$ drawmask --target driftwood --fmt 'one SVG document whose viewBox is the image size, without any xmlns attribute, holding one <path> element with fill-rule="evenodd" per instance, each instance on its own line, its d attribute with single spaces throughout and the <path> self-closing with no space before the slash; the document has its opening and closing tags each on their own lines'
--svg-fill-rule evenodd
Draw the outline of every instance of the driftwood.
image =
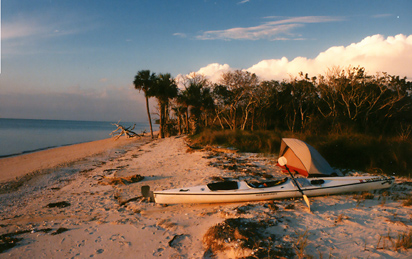
<svg viewBox="0 0 412 259">
<path fill-rule="evenodd" d="M 111 132 L 110 135 L 116 138 L 114 139 L 116 140 L 122 136 L 123 135 L 124 135 L 128 138 L 135 138 L 144 136 L 145 131 L 140 135 L 136 133 L 133 131 L 135 127 L 136 124 L 133 125 L 133 126 L 126 128 L 123 126 L 119 124 L 120 122 L 119 120 L 118 123 L 117 123 L 111 124 L 117 126 L 117 129 Z"/>
</svg>

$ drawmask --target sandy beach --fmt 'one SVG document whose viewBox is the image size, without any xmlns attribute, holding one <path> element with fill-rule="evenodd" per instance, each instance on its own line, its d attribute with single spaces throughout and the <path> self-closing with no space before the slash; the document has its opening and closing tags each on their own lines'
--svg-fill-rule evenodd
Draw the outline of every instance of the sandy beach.
<svg viewBox="0 0 412 259">
<path fill-rule="evenodd" d="M 147 136 L 138 139 L 110 139 L 48 150 L 22 156 L 0 159 L 0 258 L 222 258 L 327 258 L 412 258 L 411 241 L 403 241 L 412 232 L 412 208 L 405 201 L 411 197 L 412 183 L 411 179 L 397 178 L 394 188 L 361 195 L 352 193 L 325 197 L 311 197 L 311 212 L 301 199 L 295 199 L 260 202 L 221 204 L 182 204 L 161 206 L 141 196 L 141 186 L 148 185 L 154 190 L 159 190 L 204 184 L 221 178 L 240 179 L 255 179 L 282 178 L 286 176 L 274 165 L 277 157 L 269 155 L 230 152 L 223 149 L 207 148 L 197 150 L 189 149 L 184 136 L 152 140 Z M 212 229 L 220 229 L 224 232 L 225 227 L 235 231 L 220 235 L 221 239 L 214 238 L 211 243 L 207 241 Z"/>
</svg>

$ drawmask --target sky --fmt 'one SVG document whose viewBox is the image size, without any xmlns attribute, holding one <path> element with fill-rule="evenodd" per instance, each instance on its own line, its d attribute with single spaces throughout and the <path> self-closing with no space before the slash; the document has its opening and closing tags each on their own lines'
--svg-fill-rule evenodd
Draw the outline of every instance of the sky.
<svg viewBox="0 0 412 259">
<path fill-rule="evenodd" d="M 336 66 L 363 66 L 369 74 L 384 72 L 412 79 L 412 0 L 348 0 L 342 1 L 318 0 L 148 0 L 1 0 L 1 63 L 0 86 L 0 118 L 59 119 L 70 120 L 123 121 L 144 122 L 147 117 L 143 93 L 134 89 L 133 83 L 134 77 L 139 70 L 148 69 L 156 73 L 171 73 L 174 78 L 194 72 L 203 74 L 217 83 L 222 72 L 240 69 L 255 73 L 262 80 L 281 80 L 296 76 L 301 71 L 312 76 L 326 73 L 327 69 Z M 155 105 L 155 100 L 150 99 L 151 105 Z"/>
</svg>

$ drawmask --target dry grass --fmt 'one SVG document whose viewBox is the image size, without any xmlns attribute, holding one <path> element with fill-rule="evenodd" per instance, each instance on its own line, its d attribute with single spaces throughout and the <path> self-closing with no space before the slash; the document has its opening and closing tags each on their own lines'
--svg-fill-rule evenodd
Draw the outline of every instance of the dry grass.
<svg viewBox="0 0 412 259">
<path fill-rule="evenodd" d="M 369 199 L 374 199 L 374 194 L 370 192 L 361 192 L 363 193 L 358 194 L 360 193 L 355 194 L 354 197 L 355 200 L 361 200 L 363 201 Z"/>
<path fill-rule="evenodd" d="M 380 198 L 378 199 L 381 199 L 380 206 L 385 206 L 388 198 L 390 195 L 389 191 L 385 190 L 386 191 L 383 191 Z"/>
<path fill-rule="evenodd" d="M 307 229 L 306 231 L 302 233 L 296 232 L 296 233 L 298 237 L 296 242 L 294 246 L 295 251 L 298 258 L 308 258 L 311 256 L 306 254 L 305 255 L 305 250 L 308 244 L 309 244 L 308 238 L 309 234 Z"/>
<path fill-rule="evenodd" d="M 368 199 L 374 199 L 374 194 L 370 192 L 361 192 L 363 193 L 358 193 L 354 194 L 353 198 L 355 199 L 357 203 L 357 207 L 361 205 L 361 203 Z"/>
<path fill-rule="evenodd" d="M 336 220 L 334 221 L 335 225 L 339 224 L 339 223 L 343 222 L 344 219 L 349 219 L 349 217 L 343 214 L 339 214 Z"/>
<path fill-rule="evenodd" d="M 380 237 L 377 244 L 376 249 L 384 249 L 397 251 L 401 249 L 408 249 L 412 248 L 412 230 L 407 231 L 409 232 L 399 232 L 396 238 L 392 238 L 390 231 L 385 235 L 380 235 Z"/>
<path fill-rule="evenodd" d="M 285 209 L 290 210 L 294 210 L 295 209 L 295 205 L 292 203 L 288 204 L 285 206 Z"/>
<path fill-rule="evenodd" d="M 407 233 L 399 233 L 395 242 L 395 246 L 394 248 L 396 252 L 399 248 L 407 250 L 406 249 L 412 248 L 412 230 L 408 230 L 410 231 Z"/>
<path fill-rule="evenodd" d="M 402 202 L 402 206 L 411 206 L 412 204 L 412 196 L 410 193 L 409 196 Z"/>
</svg>

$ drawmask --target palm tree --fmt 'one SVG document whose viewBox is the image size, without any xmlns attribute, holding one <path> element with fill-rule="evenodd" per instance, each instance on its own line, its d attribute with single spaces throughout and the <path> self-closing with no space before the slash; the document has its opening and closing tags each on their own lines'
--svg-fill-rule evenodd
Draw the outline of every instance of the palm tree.
<svg viewBox="0 0 412 259">
<path fill-rule="evenodd" d="M 151 137 L 153 140 L 153 131 L 152 124 L 149 107 L 149 97 L 148 93 L 149 89 L 153 86 L 156 77 L 155 73 L 150 74 L 150 70 L 139 70 L 136 75 L 133 84 L 134 82 L 135 89 L 139 90 L 140 91 L 138 92 L 143 91 L 145 95 L 147 112 L 149 122 L 150 126 Z"/>
<path fill-rule="evenodd" d="M 159 74 L 156 79 L 155 83 L 151 86 L 148 92 L 148 96 L 155 97 L 158 101 L 160 112 L 160 116 L 159 137 L 164 139 L 165 127 L 167 121 L 169 104 L 169 100 L 176 97 L 178 92 L 178 89 L 174 79 L 173 79 L 169 73 L 164 74 Z"/>
</svg>

